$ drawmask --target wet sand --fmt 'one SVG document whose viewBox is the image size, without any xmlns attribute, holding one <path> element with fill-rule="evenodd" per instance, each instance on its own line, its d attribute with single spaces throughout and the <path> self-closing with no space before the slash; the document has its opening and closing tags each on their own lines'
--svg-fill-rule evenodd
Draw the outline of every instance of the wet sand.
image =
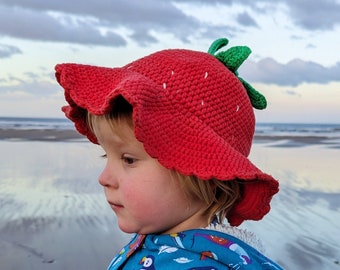
<svg viewBox="0 0 340 270">
<path fill-rule="evenodd" d="M 102 153 L 99 148 L 89 143 L 75 131 L 31 130 L 0 130 L 0 212 L 0 270 L 21 269 L 105 269 L 113 256 L 130 237 L 118 230 L 114 215 L 106 203 L 102 190 L 96 180 L 105 160 L 99 159 Z M 256 135 L 250 159 L 264 171 L 279 179 L 281 183 L 280 193 L 273 199 L 271 212 L 260 222 L 246 222 L 241 226 L 256 233 L 266 247 L 267 255 L 288 269 L 340 269 L 340 180 L 337 168 L 340 155 L 338 138 L 308 137 L 288 136 L 276 137 Z"/>
</svg>

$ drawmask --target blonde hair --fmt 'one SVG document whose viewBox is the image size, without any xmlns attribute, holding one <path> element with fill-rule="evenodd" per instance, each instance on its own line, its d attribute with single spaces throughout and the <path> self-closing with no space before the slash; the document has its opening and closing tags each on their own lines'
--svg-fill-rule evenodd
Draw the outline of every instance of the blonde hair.
<svg viewBox="0 0 340 270">
<path fill-rule="evenodd" d="M 118 96 L 115 100 L 112 106 L 115 110 L 112 110 L 108 113 L 101 115 L 96 115 L 89 112 L 87 112 L 86 121 L 89 129 L 95 136 L 95 124 L 98 119 L 105 119 L 116 132 L 119 132 L 119 128 L 117 129 L 116 127 L 121 125 L 122 122 L 127 123 L 133 130 L 132 111 L 132 107 L 122 96 Z M 124 138 L 124 134 L 117 134 L 121 137 Z"/>
<path fill-rule="evenodd" d="M 229 213 L 236 203 L 238 202 L 242 195 L 242 186 L 241 182 L 237 180 L 223 181 L 217 179 L 203 180 L 195 176 L 187 176 L 182 174 L 175 170 L 170 171 L 174 177 L 174 179 L 179 181 L 184 193 L 190 199 L 197 199 L 204 202 L 206 206 L 202 214 L 208 216 L 208 222 L 211 223 L 216 217 L 221 224 L 227 218 Z M 113 108 L 115 109 L 108 113 L 100 116 L 89 113 L 87 115 L 87 124 L 91 132 L 95 134 L 95 124 L 97 120 L 103 118 L 119 133 L 119 128 L 115 128 L 123 122 L 128 124 L 133 131 L 132 106 L 122 97 L 118 97 Z M 118 134 L 123 138 L 125 134 Z"/>
<path fill-rule="evenodd" d="M 195 176 L 187 176 L 174 171 L 175 176 L 180 182 L 186 195 L 191 198 L 196 199 L 203 200 L 206 205 L 203 214 L 208 216 L 208 220 L 210 224 L 216 217 L 218 219 L 218 223 L 222 223 L 227 218 L 229 213 L 234 206 L 239 200 L 241 198 L 242 190 L 242 185 L 240 181 L 236 180 L 227 181 L 223 181 L 216 179 L 204 180 L 200 179 Z"/>
</svg>

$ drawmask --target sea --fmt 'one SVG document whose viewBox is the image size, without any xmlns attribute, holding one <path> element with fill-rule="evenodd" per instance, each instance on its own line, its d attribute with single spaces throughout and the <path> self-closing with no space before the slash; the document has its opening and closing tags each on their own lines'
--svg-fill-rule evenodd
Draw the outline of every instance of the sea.
<svg viewBox="0 0 340 270">
<path fill-rule="evenodd" d="M 259 135 L 278 136 L 315 136 L 332 138 L 333 137 L 340 137 L 340 123 L 257 123 L 256 125 L 255 134 Z M 74 129 L 73 123 L 65 118 L 39 118 L 17 117 L 0 117 L 0 129 L 48 129 L 67 130 Z"/>
<path fill-rule="evenodd" d="M 73 129 L 73 125 L 72 122 L 65 118 L 40 118 L 18 117 L 0 117 L 0 128 L 3 129 L 21 129 L 25 130 L 34 129 L 46 129 L 50 130 L 51 129 L 64 130 Z"/>
</svg>

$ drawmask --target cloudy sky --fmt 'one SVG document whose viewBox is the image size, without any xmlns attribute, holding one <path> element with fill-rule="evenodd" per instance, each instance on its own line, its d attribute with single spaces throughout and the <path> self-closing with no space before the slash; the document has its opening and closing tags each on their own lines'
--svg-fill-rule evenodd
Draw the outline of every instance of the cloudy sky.
<svg viewBox="0 0 340 270">
<path fill-rule="evenodd" d="M 113 67 L 120 66 L 157 50 L 168 48 L 183 48 L 206 51 L 213 40 L 220 37 L 228 37 L 230 46 L 239 45 L 247 45 L 253 50 L 252 54 L 239 70 L 239 74 L 267 97 L 269 105 L 267 110 L 256 112 L 259 122 L 340 122 L 340 0 L 204 0 L 142 0 L 84 0 L 80 1 L 60 0 L 0 0 L 0 116 L 57 117 L 63 117 L 60 108 L 64 103 L 62 90 L 54 79 L 54 65 L 63 62 L 73 62 Z"/>
</svg>

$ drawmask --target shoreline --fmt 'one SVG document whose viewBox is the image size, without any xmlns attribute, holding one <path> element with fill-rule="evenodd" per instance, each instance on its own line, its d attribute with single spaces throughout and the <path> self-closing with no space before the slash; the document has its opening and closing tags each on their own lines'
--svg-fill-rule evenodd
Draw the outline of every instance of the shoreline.
<svg viewBox="0 0 340 270">
<path fill-rule="evenodd" d="M 79 134 L 76 130 L 66 129 L 18 129 L 10 128 L 8 129 L 0 128 L 0 140 L 15 141 L 48 141 L 52 142 L 75 141 L 88 141 L 83 135 Z M 253 141 L 256 143 L 273 143 L 284 142 L 283 145 L 281 144 L 278 146 L 296 146 L 311 145 L 324 144 L 329 145 L 335 147 L 340 147 L 340 137 L 333 137 L 309 135 L 302 136 L 292 135 L 273 135 L 267 134 L 255 133 Z"/>
<path fill-rule="evenodd" d="M 0 140 L 12 140 L 35 141 L 61 141 L 78 140 L 82 140 L 86 138 L 74 130 L 69 130 L 65 129 L 65 130 L 59 129 L 61 130 L 53 129 L 0 129 Z"/>
</svg>

